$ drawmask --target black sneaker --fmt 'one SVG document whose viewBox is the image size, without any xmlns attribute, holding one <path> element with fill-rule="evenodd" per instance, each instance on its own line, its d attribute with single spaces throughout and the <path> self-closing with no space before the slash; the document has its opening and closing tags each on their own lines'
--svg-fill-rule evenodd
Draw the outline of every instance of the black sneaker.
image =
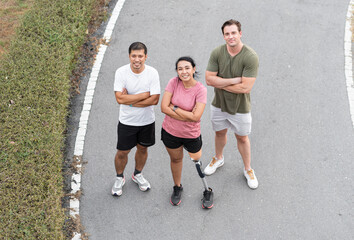
<svg viewBox="0 0 354 240">
<path fill-rule="evenodd" d="M 181 196 L 183 189 L 182 185 L 181 183 L 180 187 L 176 186 L 173 187 L 173 192 L 171 196 L 170 203 L 171 201 L 171 204 L 176 206 L 180 204 L 181 202 Z"/>
<path fill-rule="evenodd" d="M 205 190 L 203 194 L 202 205 L 203 208 L 209 209 L 213 207 L 213 193 L 211 188 L 208 189 L 210 190 Z"/>
</svg>

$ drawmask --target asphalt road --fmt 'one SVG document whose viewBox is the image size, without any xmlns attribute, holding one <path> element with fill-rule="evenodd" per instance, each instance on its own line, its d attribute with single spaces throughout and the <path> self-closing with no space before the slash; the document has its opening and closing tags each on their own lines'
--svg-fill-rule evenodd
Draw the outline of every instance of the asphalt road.
<svg viewBox="0 0 354 240">
<path fill-rule="evenodd" d="M 270 0 L 266 1 L 230 0 L 221 1 L 199 0 L 191 1 L 131 0 L 125 2 L 103 61 L 96 88 L 89 120 L 83 157 L 86 162 L 82 180 L 82 194 L 80 209 L 81 220 L 90 239 L 285 239 L 354 239 L 354 131 L 351 123 L 344 71 L 344 53 L 343 49 L 345 18 L 349 1 L 317 0 Z M 160 104 L 155 107 L 157 144 L 149 149 L 149 157 L 143 173 L 153 186 L 149 192 L 141 192 L 130 178 L 134 168 L 134 151 L 130 154 L 125 173 L 127 181 L 121 197 L 112 197 L 110 191 L 115 177 L 114 160 L 116 141 L 116 129 L 119 108 L 114 97 L 113 86 L 115 70 L 128 62 L 128 46 L 135 41 L 142 41 L 148 46 L 148 59 L 146 63 L 159 71 L 162 91 L 170 78 L 176 75 L 174 65 L 177 58 L 184 55 L 192 56 L 196 61 L 200 81 L 205 84 L 204 74 L 211 50 L 224 42 L 220 28 L 223 22 L 233 17 L 242 23 L 243 41 L 258 53 L 260 60 L 259 74 L 252 92 L 252 107 L 253 125 L 251 137 L 252 165 L 258 175 L 259 187 L 256 191 L 249 189 L 242 174 L 242 160 L 236 148 L 236 139 L 229 133 L 229 141 L 225 151 L 225 165 L 206 180 L 215 191 L 214 208 L 208 211 L 201 208 L 203 186 L 194 166 L 185 153 L 182 181 L 184 188 L 182 203 L 176 208 L 169 203 L 173 185 L 169 164 L 169 157 L 160 139 L 160 129 L 164 115 L 160 111 Z M 202 160 L 205 166 L 214 154 L 214 134 L 211 129 L 209 105 L 202 118 L 203 154 Z M 213 89 L 208 86 L 208 105 L 213 97 Z"/>
</svg>

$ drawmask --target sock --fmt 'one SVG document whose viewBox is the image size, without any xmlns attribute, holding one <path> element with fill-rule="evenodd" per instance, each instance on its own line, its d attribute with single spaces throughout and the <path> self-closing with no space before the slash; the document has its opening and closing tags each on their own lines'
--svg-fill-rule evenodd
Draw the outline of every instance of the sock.
<svg viewBox="0 0 354 240">
<path fill-rule="evenodd" d="M 122 177 L 123 179 L 124 176 L 122 172 L 121 174 L 117 174 L 117 177 Z"/>
<path fill-rule="evenodd" d="M 134 175 L 134 176 L 141 173 L 141 171 L 139 171 L 136 169 L 135 168 Z"/>
</svg>

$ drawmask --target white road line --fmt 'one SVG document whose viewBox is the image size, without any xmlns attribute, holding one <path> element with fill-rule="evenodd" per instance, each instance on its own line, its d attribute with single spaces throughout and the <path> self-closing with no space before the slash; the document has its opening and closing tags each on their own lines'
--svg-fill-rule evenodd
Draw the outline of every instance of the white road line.
<svg viewBox="0 0 354 240">
<path fill-rule="evenodd" d="M 94 94 L 95 88 L 99 73 L 106 49 L 108 45 L 100 44 L 98 52 L 92 69 L 88 83 L 87 88 L 85 95 L 83 107 L 79 123 L 79 126 L 76 138 L 74 150 L 74 156 L 73 158 L 76 164 L 76 172 L 72 175 L 71 182 L 72 196 L 70 200 L 70 215 L 74 220 L 79 218 L 79 211 L 80 201 L 75 195 L 80 191 L 81 187 L 81 180 L 82 158 L 87 127 L 90 112 Z M 115 26 L 117 21 L 121 10 L 124 4 L 125 0 L 119 0 L 116 4 L 106 28 L 103 38 L 107 44 L 110 40 Z M 81 239 L 81 233 L 75 232 L 72 240 L 76 240 Z"/>
<path fill-rule="evenodd" d="M 107 48 L 107 45 L 101 44 L 99 47 L 99 51 L 96 57 L 94 65 L 91 72 L 85 96 L 83 107 L 81 114 L 78 131 L 75 144 L 74 153 L 74 158 L 77 164 L 77 171 L 72 176 L 71 187 L 73 195 L 80 191 L 81 187 L 81 176 L 82 158 L 85 138 L 88 121 L 96 84 L 98 76 L 105 52 Z M 344 48 L 345 54 L 345 72 L 350 109 L 353 126 L 354 128 L 354 87 L 352 69 L 352 54 L 351 45 L 352 43 L 351 38 L 352 34 L 351 29 L 351 22 L 354 0 L 351 0 L 348 9 L 345 30 Z M 107 25 L 103 38 L 107 42 L 109 42 L 121 10 L 124 4 L 125 0 L 119 0 L 116 4 L 112 13 L 112 15 Z M 79 218 L 79 207 L 80 203 L 78 198 L 72 197 L 70 201 L 70 215 L 74 218 Z M 72 240 L 76 240 L 81 239 L 81 234 L 76 232 L 75 232 Z"/>
<path fill-rule="evenodd" d="M 347 87 L 348 97 L 350 108 L 350 112 L 353 126 L 354 128 L 354 84 L 353 80 L 352 63 L 352 39 L 351 24 L 351 20 L 353 16 L 354 4 L 354 0 L 351 0 L 349 4 L 349 5 L 346 18 L 345 33 L 344 43 L 345 59 L 345 72 Z"/>
</svg>

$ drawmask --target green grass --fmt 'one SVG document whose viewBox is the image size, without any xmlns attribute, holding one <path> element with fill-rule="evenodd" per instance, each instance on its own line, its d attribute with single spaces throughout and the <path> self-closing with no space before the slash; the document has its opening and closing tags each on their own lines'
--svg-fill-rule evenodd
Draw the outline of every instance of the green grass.
<svg viewBox="0 0 354 240">
<path fill-rule="evenodd" d="M 75 66 L 80 47 L 83 43 L 95 0 L 37 0 L 31 10 L 26 13 L 8 52 L 0 61 L 0 201 L 0 239 L 65 239 L 63 229 L 66 216 L 62 207 L 63 187 L 63 176 L 62 172 L 63 162 L 64 136 L 69 105 L 71 84 L 69 78 Z"/>
</svg>

